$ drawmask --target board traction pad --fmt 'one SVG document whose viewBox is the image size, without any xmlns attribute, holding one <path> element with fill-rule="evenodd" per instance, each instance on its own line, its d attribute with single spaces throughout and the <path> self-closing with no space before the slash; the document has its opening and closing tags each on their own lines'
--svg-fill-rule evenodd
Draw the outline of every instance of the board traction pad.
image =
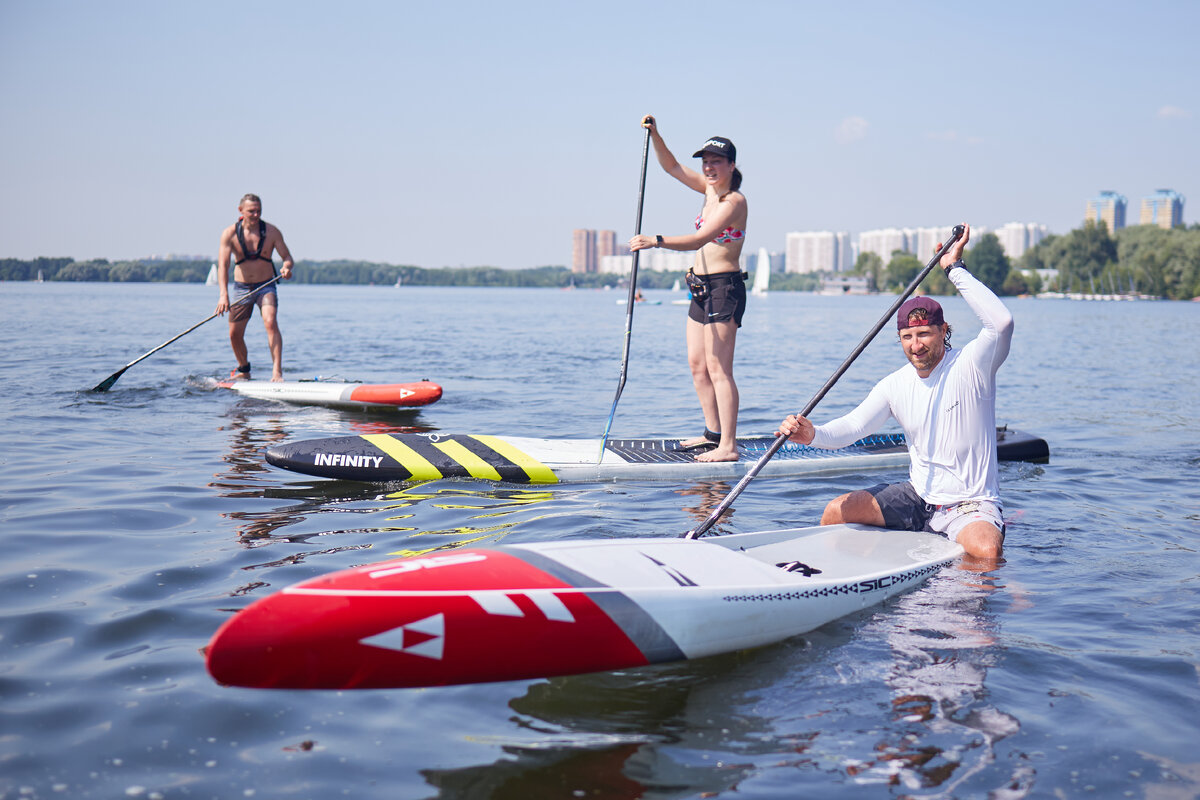
<svg viewBox="0 0 1200 800">
<path fill-rule="evenodd" d="M 642 463 L 686 463 L 694 460 L 694 456 L 708 448 L 680 448 L 678 439 L 630 439 L 626 440 L 608 440 L 605 449 L 631 462 Z M 905 440 L 903 434 L 880 434 L 864 438 L 847 447 L 836 450 L 825 450 L 790 442 L 784 444 L 774 457 L 783 460 L 834 457 L 858 453 L 881 453 L 906 451 Z M 738 440 L 740 454 L 739 461 L 755 461 L 773 445 L 774 437 L 758 437 Z"/>
</svg>

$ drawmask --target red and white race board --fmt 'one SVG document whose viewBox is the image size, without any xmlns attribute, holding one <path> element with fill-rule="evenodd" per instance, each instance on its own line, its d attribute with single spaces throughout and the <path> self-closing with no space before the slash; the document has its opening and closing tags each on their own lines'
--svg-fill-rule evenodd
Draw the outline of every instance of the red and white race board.
<svg viewBox="0 0 1200 800">
<path fill-rule="evenodd" d="M 473 547 L 363 566 L 302 582 L 252 603 L 220 627 L 207 649 L 207 669 L 218 682 L 244 687 L 306 689 L 396 688 L 512 680 L 628 668 L 758 646 L 800 634 L 916 586 L 961 554 L 961 547 L 937 535 L 847 524 L 703 538 L 632 538 Z"/>
<path fill-rule="evenodd" d="M 364 409 L 373 408 L 408 408 L 429 405 L 442 397 L 442 386 L 426 380 L 407 383 L 387 384 L 372 384 L 325 380 L 282 381 L 278 382 L 257 380 L 219 380 L 217 385 L 248 397 L 287 402 L 295 404 Z"/>
</svg>

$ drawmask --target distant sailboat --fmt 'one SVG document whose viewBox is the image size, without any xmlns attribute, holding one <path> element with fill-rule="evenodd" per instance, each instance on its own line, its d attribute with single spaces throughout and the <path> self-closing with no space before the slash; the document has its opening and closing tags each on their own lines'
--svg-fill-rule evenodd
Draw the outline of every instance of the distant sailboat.
<svg viewBox="0 0 1200 800">
<path fill-rule="evenodd" d="M 684 292 L 686 297 L 674 299 L 670 301 L 672 305 L 691 305 L 691 295 L 690 290 L 683 288 L 680 279 L 676 278 L 672 286 L 671 291 L 674 293 Z"/>
<path fill-rule="evenodd" d="M 44 282 L 44 277 L 43 270 L 39 269 L 38 272 L 36 282 L 40 283 Z"/>
<path fill-rule="evenodd" d="M 769 255 L 765 247 L 761 247 L 758 253 L 756 264 L 756 269 L 751 294 L 758 296 L 763 296 L 767 294 L 770 277 L 770 260 Z"/>
<path fill-rule="evenodd" d="M 206 281 L 206 286 L 212 286 L 217 285 L 218 281 L 217 268 L 217 264 L 213 263 L 208 274 Z"/>
</svg>

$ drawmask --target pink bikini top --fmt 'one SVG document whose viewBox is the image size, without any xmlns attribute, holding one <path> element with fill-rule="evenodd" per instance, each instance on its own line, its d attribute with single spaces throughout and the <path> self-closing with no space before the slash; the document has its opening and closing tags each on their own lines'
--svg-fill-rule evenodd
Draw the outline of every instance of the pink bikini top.
<svg viewBox="0 0 1200 800">
<path fill-rule="evenodd" d="M 723 243 L 743 239 L 745 234 L 744 230 L 739 230 L 729 226 L 722 231 L 718 236 L 712 240 L 715 243 Z M 698 215 L 695 220 L 695 226 L 698 231 L 703 224 L 703 220 L 702 215 Z"/>
</svg>

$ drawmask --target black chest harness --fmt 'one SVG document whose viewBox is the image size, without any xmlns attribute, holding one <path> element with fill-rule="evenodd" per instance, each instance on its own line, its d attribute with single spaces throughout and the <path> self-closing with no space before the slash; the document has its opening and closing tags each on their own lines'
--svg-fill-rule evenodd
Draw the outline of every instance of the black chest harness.
<svg viewBox="0 0 1200 800">
<path fill-rule="evenodd" d="M 266 223 L 260 219 L 259 224 L 259 239 L 256 250 L 252 253 L 248 253 L 245 239 L 243 233 L 243 224 L 241 219 L 236 225 L 236 234 L 243 256 L 241 259 L 235 260 L 235 265 L 239 265 L 245 261 L 254 260 L 263 260 L 272 263 L 271 260 L 261 255 L 266 238 Z"/>
</svg>

